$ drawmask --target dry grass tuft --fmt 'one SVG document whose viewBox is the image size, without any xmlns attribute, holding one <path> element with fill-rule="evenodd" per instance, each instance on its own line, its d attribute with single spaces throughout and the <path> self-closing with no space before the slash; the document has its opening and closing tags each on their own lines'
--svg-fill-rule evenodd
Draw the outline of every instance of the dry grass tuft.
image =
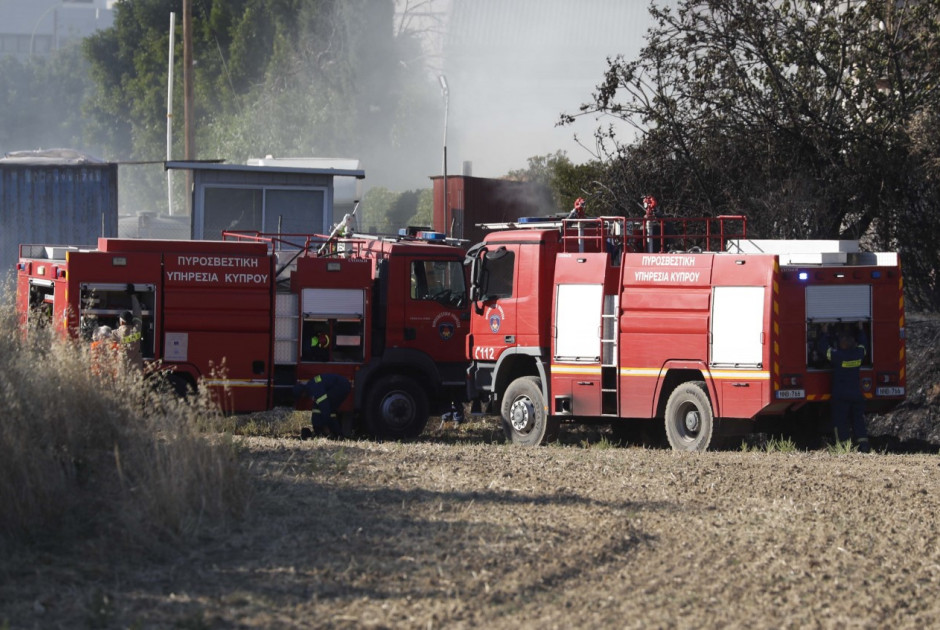
<svg viewBox="0 0 940 630">
<path fill-rule="evenodd" d="M 218 413 L 204 392 L 179 401 L 161 378 L 145 379 L 139 371 L 121 368 L 119 359 L 111 356 L 106 366 L 96 365 L 84 344 L 53 339 L 43 330 L 33 331 L 24 339 L 9 298 L 0 299 L 0 407 L 4 412 L 0 428 L 0 531 L 0 549 L 25 544 L 36 546 L 69 546 L 82 541 L 107 540 L 110 549 L 152 551 L 223 525 L 243 510 L 248 500 L 248 486 L 232 440 L 204 433 L 203 429 L 218 425 Z"/>
</svg>

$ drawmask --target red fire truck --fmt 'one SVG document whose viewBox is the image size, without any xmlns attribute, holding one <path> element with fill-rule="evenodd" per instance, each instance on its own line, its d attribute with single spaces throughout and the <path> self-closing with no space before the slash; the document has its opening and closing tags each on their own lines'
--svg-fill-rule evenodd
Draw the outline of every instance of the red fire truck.
<svg viewBox="0 0 940 630">
<path fill-rule="evenodd" d="M 469 252 L 472 313 L 467 349 L 471 363 L 467 380 L 471 397 L 498 406 L 506 436 L 514 442 L 533 445 L 553 440 L 562 421 L 605 422 L 627 437 L 662 422 L 670 445 L 676 450 L 706 450 L 722 434 L 741 434 L 760 425 L 825 428 L 831 378 L 821 336 L 845 327 L 864 340 L 869 352 L 860 374 L 869 411 L 884 411 L 896 405 L 905 395 L 905 353 L 902 278 L 897 254 L 862 252 L 854 241 L 748 241 L 745 218 L 734 216 L 700 219 L 665 219 L 649 215 L 636 221 L 619 217 L 523 220 L 499 226 Z"/>
<path fill-rule="evenodd" d="M 345 376 L 354 386 L 341 411 L 356 411 L 365 431 L 380 438 L 411 438 L 421 433 L 430 415 L 465 397 L 464 341 L 469 320 L 463 263 L 465 249 L 441 241 L 444 235 L 422 234 L 402 238 L 273 236 L 254 233 L 229 235 L 226 241 L 192 241 L 99 239 L 97 249 L 21 244 L 17 284 L 17 305 L 24 323 L 49 322 L 64 334 L 87 339 L 100 324 L 115 326 L 120 312 L 134 310 L 142 321 L 142 348 L 145 359 L 171 373 L 169 378 L 180 391 L 203 382 L 227 412 L 252 412 L 290 401 L 294 384 L 327 372 Z"/>
</svg>

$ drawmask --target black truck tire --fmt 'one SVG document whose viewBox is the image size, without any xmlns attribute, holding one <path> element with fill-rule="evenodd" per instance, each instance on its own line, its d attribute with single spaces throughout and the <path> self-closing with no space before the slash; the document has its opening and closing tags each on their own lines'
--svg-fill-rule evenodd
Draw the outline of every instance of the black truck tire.
<svg viewBox="0 0 940 630">
<path fill-rule="evenodd" d="M 558 420 L 547 415 L 540 379 L 532 375 L 515 379 L 505 391 L 501 406 L 501 421 L 505 435 L 512 443 L 527 446 L 543 445 L 556 440 L 560 424 Z"/>
<path fill-rule="evenodd" d="M 428 397 L 424 389 L 413 379 L 407 376 L 395 375 L 387 375 L 380 378 L 370 387 L 365 400 L 365 424 L 368 431 L 374 438 L 386 440 L 407 440 L 416 438 L 423 432 L 428 420 Z"/>
<path fill-rule="evenodd" d="M 667 438 L 671 447 L 677 451 L 705 451 L 711 445 L 715 430 L 715 423 L 712 407 L 706 391 L 705 382 L 685 382 L 678 386 L 669 396 L 665 410 L 665 426 Z"/>
</svg>

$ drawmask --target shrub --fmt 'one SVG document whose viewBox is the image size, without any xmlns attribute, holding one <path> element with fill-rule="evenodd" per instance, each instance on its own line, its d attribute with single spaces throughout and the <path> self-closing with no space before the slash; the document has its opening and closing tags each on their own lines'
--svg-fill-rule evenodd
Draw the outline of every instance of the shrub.
<svg viewBox="0 0 940 630">
<path fill-rule="evenodd" d="M 0 296 L 0 409 L 4 410 L 0 431 L 0 547 L 17 544 L 73 543 L 84 539 L 105 537 L 110 542 L 149 550 L 222 525 L 245 508 L 249 488 L 232 440 L 203 432 L 201 428 L 212 426 L 217 410 L 203 390 L 182 401 L 172 393 L 172 388 L 160 377 L 145 378 L 140 371 L 122 367 L 118 357 L 111 357 L 106 366 L 96 365 L 84 343 L 57 339 L 44 330 L 32 330 L 26 337 L 19 326 L 10 297 Z"/>
</svg>

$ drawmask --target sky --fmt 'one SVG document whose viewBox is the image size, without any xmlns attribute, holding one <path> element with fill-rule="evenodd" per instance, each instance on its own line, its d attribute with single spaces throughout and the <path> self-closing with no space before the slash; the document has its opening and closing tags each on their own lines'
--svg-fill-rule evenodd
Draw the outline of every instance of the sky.
<svg viewBox="0 0 940 630">
<path fill-rule="evenodd" d="M 452 0 L 444 33 L 442 67 L 449 89 L 448 134 L 448 173 L 460 173 L 466 160 L 472 162 L 472 175 L 497 178 L 511 170 L 525 167 L 527 158 L 563 150 L 573 162 L 580 163 L 592 159 L 594 129 L 615 121 L 587 116 L 571 126 L 557 127 L 561 113 L 576 113 L 582 103 L 589 102 L 596 85 L 602 81 L 608 57 L 621 54 L 630 59 L 636 58 L 643 44 L 643 36 L 651 23 L 646 0 Z M 575 134 L 587 148 L 575 141 Z"/>
<path fill-rule="evenodd" d="M 474 176 L 499 177 L 526 167 L 528 158 L 563 150 L 576 164 L 593 159 L 593 134 L 598 125 L 615 122 L 587 116 L 564 128 L 557 125 L 562 113 L 575 113 L 582 103 L 590 102 L 593 89 L 602 80 L 609 55 L 636 58 L 644 42 L 643 37 L 650 24 L 647 0 L 394 0 L 400 17 L 410 12 L 418 18 L 408 22 L 424 38 L 429 80 L 437 91 L 437 76 L 446 75 L 448 85 L 447 128 L 448 174 L 462 174 L 466 162 Z M 378 185 L 397 190 L 429 187 L 428 177 L 442 173 L 445 106 L 442 96 L 436 119 L 428 118 L 418 152 L 388 160 L 388 152 L 374 151 L 372 155 L 308 156 L 360 158 L 366 173 L 365 189 Z M 24 6 L 39 0 L 0 0 L 0 7 Z M 259 147 L 256 158 L 272 153 L 269 148 Z M 44 28 L 51 18 L 47 17 L 37 23 Z M 41 0 L 53 8 L 58 5 L 50 0 Z M 27 26 L 38 21 L 29 16 Z M 125 194 L 121 205 L 131 200 Z M 117 160 L 121 156 L 100 156 Z M 672 4 L 676 0 L 657 0 Z"/>
</svg>

